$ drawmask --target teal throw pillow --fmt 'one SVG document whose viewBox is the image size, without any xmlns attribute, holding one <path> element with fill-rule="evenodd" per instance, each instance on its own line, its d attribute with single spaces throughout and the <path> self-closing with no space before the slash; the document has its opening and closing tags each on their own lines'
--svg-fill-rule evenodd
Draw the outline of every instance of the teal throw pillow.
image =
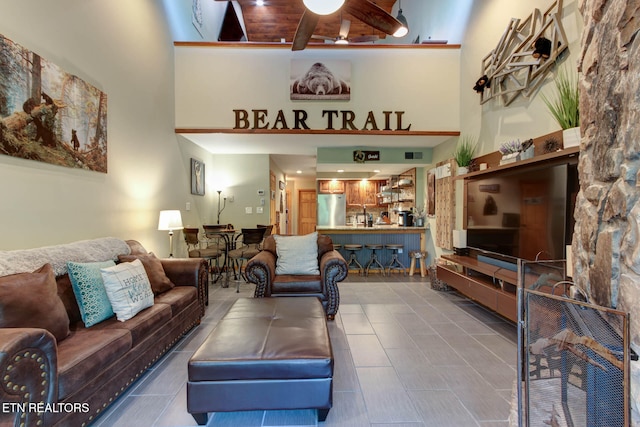
<svg viewBox="0 0 640 427">
<path fill-rule="evenodd" d="M 102 262 L 85 263 L 67 262 L 68 273 L 79 308 L 82 319 L 86 327 L 92 326 L 114 316 L 113 310 L 105 289 L 100 269 L 110 267 L 115 265 L 115 261 L 106 261 Z"/>
</svg>

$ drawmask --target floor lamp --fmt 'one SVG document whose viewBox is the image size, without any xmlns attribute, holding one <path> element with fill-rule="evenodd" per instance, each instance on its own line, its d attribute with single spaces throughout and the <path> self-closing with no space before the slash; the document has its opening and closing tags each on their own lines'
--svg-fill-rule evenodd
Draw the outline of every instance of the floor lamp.
<svg viewBox="0 0 640 427">
<path fill-rule="evenodd" d="M 162 210 L 159 217 L 158 230 L 165 231 L 169 230 L 169 257 L 172 258 L 173 256 L 172 249 L 173 251 L 173 238 L 174 230 L 178 230 L 183 229 L 181 214 L 179 210 Z"/>
<path fill-rule="evenodd" d="M 227 198 L 225 196 L 224 199 L 224 203 L 221 209 L 220 205 L 221 197 L 222 190 L 217 190 L 218 196 L 218 203 L 217 220 L 217 224 L 220 224 L 220 215 L 223 210 L 224 210 L 226 206 L 226 202 Z"/>
</svg>

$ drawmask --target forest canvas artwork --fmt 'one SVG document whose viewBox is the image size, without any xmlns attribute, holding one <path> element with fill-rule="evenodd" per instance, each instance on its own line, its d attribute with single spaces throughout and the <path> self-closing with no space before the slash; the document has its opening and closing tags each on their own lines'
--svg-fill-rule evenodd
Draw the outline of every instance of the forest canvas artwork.
<svg viewBox="0 0 640 427">
<path fill-rule="evenodd" d="M 0 154 L 45 162 L 52 164 L 107 173 L 107 94 L 76 76 L 68 73 L 35 53 L 0 35 Z"/>
</svg>

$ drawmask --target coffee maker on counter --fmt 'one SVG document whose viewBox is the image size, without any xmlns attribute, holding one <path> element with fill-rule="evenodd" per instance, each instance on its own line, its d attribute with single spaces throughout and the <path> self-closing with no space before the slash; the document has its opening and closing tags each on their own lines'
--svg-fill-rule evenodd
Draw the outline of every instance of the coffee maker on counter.
<svg viewBox="0 0 640 427">
<path fill-rule="evenodd" d="M 413 224 L 413 213 L 410 211 L 399 211 L 398 214 L 398 225 L 406 227 L 414 225 Z"/>
</svg>

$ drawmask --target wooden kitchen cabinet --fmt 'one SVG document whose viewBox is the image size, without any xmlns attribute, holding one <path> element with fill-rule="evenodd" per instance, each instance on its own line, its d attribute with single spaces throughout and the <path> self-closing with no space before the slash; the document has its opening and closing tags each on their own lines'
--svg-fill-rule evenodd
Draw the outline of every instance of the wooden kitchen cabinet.
<svg viewBox="0 0 640 427">
<path fill-rule="evenodd" d="M 380 182 L 375 180 L 360 180 L 356 181 L 346 181 L 345 185 L 345 189 L 347 205 L 359 205 L 376 206 L 378 203 L 378 199 L 377 195 Z"/>
<path fill-rule="evenodd" d="M 343 194 L 345 191 L 345 182 L 340 180 L 319 180 L 319 194 Z"/>
<path fill-rule="evenodd" d="M 361 195 L 362 203 L 368 205 L 377 205 L 378 203 L 377 192 L 378 194 L 379 181 L 364 181 L 364 185 L 362 185 L 360 189 L 361 191 Z"/>
<path fill-rule="evenodd" d="M 346 199 L 347 205 L 361 205 L 360 190 L 360 181 L 346 181 L 345 185 L 345 189 Z"/>
</svg>

